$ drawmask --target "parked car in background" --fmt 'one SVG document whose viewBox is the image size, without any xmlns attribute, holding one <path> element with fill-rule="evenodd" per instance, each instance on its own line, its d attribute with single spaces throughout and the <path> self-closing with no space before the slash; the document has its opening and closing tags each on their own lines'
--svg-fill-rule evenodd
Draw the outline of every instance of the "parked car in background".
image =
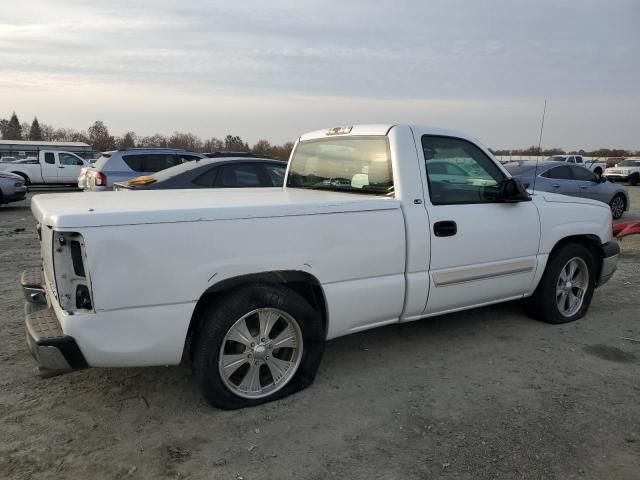
<svg viewBox="0 0 640 480">
<path fill-rule="evenodd" d="M 27 190 L 24 180 L 21 176 L 15 174 L 4 172 L 0 172 L 0 205 L 12 202 L 23 200 L 25 198 Z"/>
<path fill-rule="evenodd" d="M 190 161 L 206 158 L 202 153 L 179 149 L 153 148 L 130 148 L 115 151 L 103 152 L 100 158 L 89 168 L 75 178 L 80 188 L 91 191 L 111 190 L 115 182 L 125 182 L 135 177 L 153 174 L 168 168 Z"/>
<path fill-rule="evenodd" d="M 184 163 L 161 171 L 152 175 L 137 177 L 126 182 L 116 182 L 113 190 L 148 190 L 171 189 L 220 188 L 267 187 L 282 187 L 287 166 L 286 162 L 274 160 L 257 158 L 230 158 L 213 158 Z"/>
<path fill-rule="evenodd" d="M 605 178 L 611 181 L 617 181 L 628 182 L 634 186 L 640 183 L 640 157 L 634 157 L 632 158 L 628 158 L 617 163 L 615 167 L 607 168 L 604 173 Z"/>
<path fill-rule="evenodd" d="M 71 152 L 60 151 L 56 150 L 41 150 L 36 158 L 19 160 L 11 163 L 0 163 L 0 171 L 12 173 L 16 174 L 23 178 L 25 185 L 36 184 L 75 184 L 82 167 L 89 165 L 89 162 Z"/>
<path fill-rule="evenodd" d="M 619 219 L 629 208 L 629 197 L 626 187 L 607 182 L 605 178 L 599 178 L 592 172 L 578 165 L 560 164 L 553 161 L 536 162 L 532 161 L 519 161 L 506 164 L 505 167 L 511 175 L 521 180 L 525 188 L 557 193 L 576 197 L 589 198 L 601 201 L 609 205 L 614 219 Z"/>
</svg>

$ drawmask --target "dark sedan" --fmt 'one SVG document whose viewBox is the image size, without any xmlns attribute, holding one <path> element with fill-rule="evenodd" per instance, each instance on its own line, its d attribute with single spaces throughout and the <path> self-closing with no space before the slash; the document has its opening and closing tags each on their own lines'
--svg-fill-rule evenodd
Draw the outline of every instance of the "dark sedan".
<svg viewBox="0 0 640 480">
<path fill-rule="evenodd" d="M 257 158 L 234 158 L 224 157 L 218 158 L 204 159 L 183 163 L 148 176 L 136 177 L 125 183 L 114 183 L 114 190 L 141 190 L 174 189 L 217 188 L 282 187 L 287 163 L 276 160 Z"/>
<path fill-rule="evenodd" d="M 592 172 L 583 166 L 553 161 L 516 161 L 503 165 L 511 175 L 519 179 L 527 189 L 545 191 L 579 197 L 588 198 L 601 201 L 609 205 L 614 219 L 620 218 L 629 207 L 629 196 L 626 188 L 607 181 L 604 177 L 599 178 Z"/>
</svg>

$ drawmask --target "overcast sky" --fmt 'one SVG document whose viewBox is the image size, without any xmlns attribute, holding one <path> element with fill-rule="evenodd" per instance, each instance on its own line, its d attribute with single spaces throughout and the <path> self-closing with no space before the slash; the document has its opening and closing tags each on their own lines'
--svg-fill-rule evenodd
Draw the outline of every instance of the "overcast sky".
<svg viewBox="0 0 640 480">
<path fill-rule="evenodd" d="M 640 0 L 420 0 L 366 1 L 362 0 L 266 1 L 161 0 L 142 2 L 131 0 L 19 0 L 4 5 L 0 11 L 0 117 L 8 117 L 14 109 L 22 121 L 31 121 L 35 114 L 44 123 L 85 130 L 94 120 L 103 120 L 115 135 L 131 130 L 143 135 L 187 130 L 205 138 L 233 133 L 252 143 L 263 137 L 278 143 L 293 139 L 305 131 L 343 124 L 408 122 L 466 130 L 493 148 L 519 148 L 536 144 L 544 100 L 549 101 L 542 147 L 587 148 L 606 146 L 640 149 Z"/>
</svg>

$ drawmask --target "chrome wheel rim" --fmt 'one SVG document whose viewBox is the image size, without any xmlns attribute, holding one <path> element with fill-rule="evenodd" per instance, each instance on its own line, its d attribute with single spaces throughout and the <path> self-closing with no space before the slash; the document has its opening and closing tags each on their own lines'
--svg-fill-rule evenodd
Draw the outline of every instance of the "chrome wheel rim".
<svg viewBox="0 0 640 480">
<path fill-rule="evenodd" d="M 295 374 L 301 362 L 303 347 L 302 333 L 297 321 L 289 314 L 281 310 L 273 308 L 260 308 L 249 312 L 234 323 L 225 335 L 220 349 L 218 366 L 220 377 L 227 388 L 236 395 L 245 398 L 256 399 L 268 396 L 283 388 Z"/>
<path fill-rule="evenodd" d="M 613 217 L 617 219 L 621 217 L 624 211 L 624 202 L 622 198 L 618 196 L 613 199 L 611 204 L 611 208 Z"/>
<path fill-rule="evenodd" d="M 576 314 L 582 307 L 584 300 L 584 296 L 587 290 L 589 282 L 589 274 L 587 266 L 584 260 L 579 257 L 574 257 L 567 262 L 561 270 L 558 278 L 556 292 L 556 301 L 559 312 L 565 317 L 570 317 Z"/>
</svg>

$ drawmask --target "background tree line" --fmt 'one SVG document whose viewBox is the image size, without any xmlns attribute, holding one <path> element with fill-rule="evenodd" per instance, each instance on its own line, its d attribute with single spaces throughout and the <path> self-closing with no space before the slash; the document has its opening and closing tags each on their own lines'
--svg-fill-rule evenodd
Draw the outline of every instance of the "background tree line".
<svg viewBox="0 0 640 480">
<path fill-rule="evenodd" d="M 292 141 L 281 145 L 273 145 L 266 139 L 258 140 L 252 147 L 239 136 L 228 135 L 222 139 L 214 137 L 204 140 L 194 134 L 175 131 L 171 136 L 158 133 L 150 136 L 140 136 L 130 130 L 121 136 L 114 136 L 110 134 L 106 125 L 101 121 L 95 121 L 85 132 L 67 128 L 55 128 L 50 125 L 42 124 L 35 117 L 30 125 L 26 122 L 20 123 L 15 111 L 9 119 L 0 119 L 0 132 L 3 140 L 64 141 L 84 142 L 92 146 L 98 151 L 107 151 L 121 148 L 148 147 L 180 148 L 204 152 L 225 151 L 244 151 L 267 157 L 275 158 L 287 161 L 293 146 Z M 619 157 L 640 155 L 640 150 L 635 151 L 611 148 L 602 148 L 590 151 L 580 150 L 567 152 L 561 148 L 542 149 L 541 155 L 548 156 L 568 153 L 594 157 Z M 529 155 L 533 156 L 538 155 L 538 147 L 532 146 L 526 149 L 507 150 L 503 149 L 490 149 L 494 155 Z"/>
<path fill-rule="evenodd" d="M 233 135 L 227 135 L 222 139 L 214 137 L 204 140 L 192 133 L 176 132 L 169 136 L 159 133 L 148 136 L 140 136 L 131 130 L 120 136 L 111 135 L 106 125 L 101 121 L 96 121 L 86 130 L 79 131 L 71 128 L 57 128 L 40 122 L 35 117 L 30 125 L 26 122 L 20 123 L 15 111 L 9 119 L 0 119 L 0 133 L 3 140 L 60 141 L 86 142 L 100 152 L 123 148 L 146 147 L 179 148 L 204 152 L 227 151 L 236 151 L 251 152 L 258 155 L 287 161 L 293 146 L 293 142 L 287 142 L 282 145 L 274 145 L 265 139 L 258 140 L 252 147 L 239 136 Z"/>
</svg>

